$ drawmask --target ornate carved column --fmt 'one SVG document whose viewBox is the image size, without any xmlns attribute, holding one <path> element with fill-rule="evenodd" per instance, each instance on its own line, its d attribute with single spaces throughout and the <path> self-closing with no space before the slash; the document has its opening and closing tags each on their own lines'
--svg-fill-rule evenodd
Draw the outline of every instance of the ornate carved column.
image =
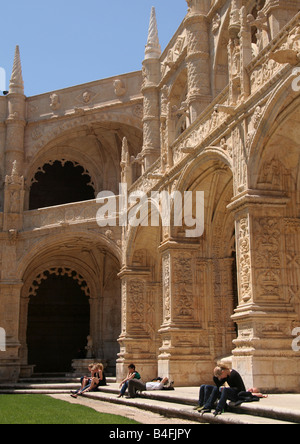
<svg viewBox="0 0 300 444">
<path fill-rule="evenodd" d="M 208 23 L 206 15 L 209 11 L 210 1 L 204 0 L 187 0 L 189 8 L 188 13 L 184 21 L 187 32 L 187 55 L 186 59 L 188 71 L 188 101 L 190 109 L 190 113 L 191 123 L 193 123 L 203 110 L 208 106 L 211 101 L 211 93 L 210 76 L 209 59 L 210 55 L 209 46 L 209 40 Z"/>
<path fill-rule="evenodd" d="M 162 344 L 158 358 L 158 369 L 159 375 L 167 376 L 178 384 L 185 386 L 199 384 L 200 380 L 208 382 L 211 378 L 211 371 L 213 364 L 207 326 L 209 321 L 206 317 L 208 316 L 207 301 L 205 294 L 208 283 L 207 275 L 208 269 L 208 263 L 198 262 L 197 253 L 198 245 L 188 244 L 181 244 L 169 241 L 161 245 L 160 250 L 162 258 L 163 292 L 163 322 L 159 331 Z M 204 284 L 201 286 L 199 280 Z"/>
<path fill-rule="evenodd" d="M 23 283 L 14 277 L 15 251 L 15 241 L 11 240 L 3 247 L 5 250 L 5 255 L 2 254 L 2 265 L 0 285 L 0 326 L 6 331 L 6 351 L 0 353 L 0 381 L 8 381 L 13 382 L 18 380 L 20 372 L 20 363 L 19 350 L 20 346 L 19 339 L 19 323 L 20 301 L 20 294 Z"/>
<path fill-rule="evenodd" d="M 288 284 L 288 292 L 291 303 L 295 309 L 298 319 L 293 326 L 294 329 L 300 327 L 300 275 L 299 271 L 300 263 L 300 218 L 284 218 L 285 234 L 285 249 L 286 255 L 285 259 L 286 263 L 285 267 L 286 269 L 286 280 Z"/>
<path fill-rule="evenodd" d="M 120 345 L 120 351 L 117 363 L 117 381 L 121 381 L 125 377 L 128 372 L 127 368 L 130 363 L 134 363 L 145 381 L 154 377 L 157 371 L 156 348 L 156 320 L 155 320 L 157 309 L 156 305 L 158 300 L 156 295 L 157 289 L 151 282 L 151 273 L 147 270 L 136 270 L 127 268 L 122 270 L 119 276 L 122 281 L 122 331 L 118 341 Z"/>
<path fill-rule="evenodd" d="M 231 0 L 231 9 L 230 16 L 229 29 L 229 33 L 231 38 L 234 38 L 239 34 L 240 30 L 240 13 L 242 6 L 242 0 Z"/>
<path fill-rule="evenodd" d="M 249 96 L 251 92 L 250 79 L 249 75 L 246 68 L 252 59 L 252 42 L 251 27 L 247 21 L 247 13 L 246 8 L 244 5 L 241 9 L 240 18 L 241 16 L 241 24 L 240 37 L 241 51 L 240 55 L 241 61 L 241 70 L 240 74 L 241 78 L 241 99 L 246 100 Z"/>
<path fill-rule="evenodd" d="M 24 196 L 25 194 L 24 177 L 17 174 L 17 162 L 14 160 L 11 175 L 7 175 L 5 179 L 4 206 L 4 211 L 3 230 L 12 232 L 14 231 L 18 231 L 22 229 L 23 221 Z"/>
<path fill-rule="evenodd" d="M 239 296 L 239 304 L 232 319 L 238 324 L 238 338 L 234 341 L 235 345 L 233 364 L 241 373 L 245 379 L 247 387 L 255 386 L 265 390 L 294 390 L 299 385 L 298 378 L 299 364 L 295 354 L 292 349 L 292 338 L 291 334 L 293 322 L 297 316 L 290 302 L 286 280 L 285 261 L 284 228 L 284 212 L 288 199 L 280 194 L 269 194 L 257 191 L 249 191 L 238 198 L 229 206 L 235 213 Z M 284 380 L 280 380 L 283 373 L 285 375 Z"/>
</svg>

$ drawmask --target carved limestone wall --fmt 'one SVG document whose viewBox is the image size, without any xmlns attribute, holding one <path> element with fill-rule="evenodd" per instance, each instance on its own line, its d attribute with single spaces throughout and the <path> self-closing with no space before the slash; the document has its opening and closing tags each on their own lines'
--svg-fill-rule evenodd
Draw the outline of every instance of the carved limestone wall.
<svg viewBox="0 0 300 444">
<path fill-rule="evenodd" d="M 29 98 L 25 98 L 19 47 L 16 51 L 9 94 L 0 98 L 0 267 L 0 328 L 6 329 L 7 351 L 0 355 L 0 380 L 15 380 L 33 370 L 28 365 L 26 329 L 29 298 L 37 294 L 39 285 L 49 273 L 65 273 L 77 279 L 90 301 L 90 327 L 99 360 L 109 358 L 111 367 L 121 381 L 130 363 L 135 362 L 144 380 L 167 375 L 178 385 L 195 385 L 211 381 L 212 370 L 218 360 L 230 356 L 248 386 L 257 386 L 268 391 L 299 391 L 299 355 L 292 348 L 292 330 L 300 325 L 299 238 L 300 203 L 299 147 L 300 101 L 298 83 L 300 41 L 299 20 L 300 0 L 215 0 L 188 0 L 186 17 L 162 53 L 156 16 L 152 9 L 144 62 L 139 71 Z M 125 227 L 98 227 L 96 217 L 99 206 L 95 199 L 28 211 L 31 186 L 39 174 L 56 161 L 81 166 L 90 177 L 95 194 L 106 189 L 118 196 L 120 183 L 127 184 L 129 193 L 173 192 L 204 191 L 204 232 L 200 238 L 186 238 L 185 226 Z"/>
</svg>

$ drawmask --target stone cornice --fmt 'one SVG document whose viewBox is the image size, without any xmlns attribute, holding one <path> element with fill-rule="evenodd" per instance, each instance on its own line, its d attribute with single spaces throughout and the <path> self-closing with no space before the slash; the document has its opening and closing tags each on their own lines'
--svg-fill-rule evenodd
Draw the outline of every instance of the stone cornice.
<svg viewBox="0 0 300 444">
<path fill-rule="evenodd" d="M 255 206 L 262 206 L 266 209 L 268 207 L 285 207 L 291 199 L 284 194 L 272 191 L 252 190 L 248 190 L 238 195 L 237 195 L 227 207 L 228 210 L 234 213 L 238 212 L 247 208 Z"/>
</svg>

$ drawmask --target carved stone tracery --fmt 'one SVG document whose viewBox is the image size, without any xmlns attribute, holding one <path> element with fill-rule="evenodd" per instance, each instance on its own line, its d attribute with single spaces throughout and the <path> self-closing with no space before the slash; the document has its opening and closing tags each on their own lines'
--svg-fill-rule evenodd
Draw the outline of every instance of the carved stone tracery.
<svg viewBox="0 0 300 444">
<path fill-rule="evenodd" d="M 87 297 L 90 298 L 91 294 L 89 287 L 85 280 L 80 274 L 73 270 L 69 268 L 65 267 L 58 267 L 56 268 L 52 267 L 37 276 L 33 282 L 29 290 L 29 297 L 36 296 L 39 288 L 43 280 L 47 280 L 51 275 L 60 276 L 67 276 L 75 280 L 78 284 Z"/>
</svg>

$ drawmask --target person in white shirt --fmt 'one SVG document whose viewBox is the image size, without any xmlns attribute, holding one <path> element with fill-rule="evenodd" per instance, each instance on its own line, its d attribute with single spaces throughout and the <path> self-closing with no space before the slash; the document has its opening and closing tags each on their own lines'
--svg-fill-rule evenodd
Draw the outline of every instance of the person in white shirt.
<svg viewBox="0 0 300 444">
<path fill-rule="evenodd" d="M 168 381 L 168 378 L 165 378 L 160 381 L 159 380 L 145 383 L 141 382 L 143 381 L 133 379 L 129 381 L 128 388 L 129 394 L 129 398 L 135 398 L 137 393 L 135 392 L 140 391 L 140 392 L 145 391 L 162 390 L 164 386 Z"/>
</svg>

